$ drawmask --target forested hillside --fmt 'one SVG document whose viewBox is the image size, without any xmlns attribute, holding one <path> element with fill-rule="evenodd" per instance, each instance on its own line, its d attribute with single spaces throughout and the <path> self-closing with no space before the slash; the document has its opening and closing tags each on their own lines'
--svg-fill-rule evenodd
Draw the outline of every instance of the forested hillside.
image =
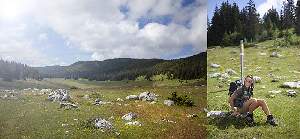
<svg viewBox="0 0 300 139">
<path fill-rule="evenodd" d="M 133 80 L 140 76 L 144 76 L 148 81 L 154 75 L 164 74 L 173 79 L 186 79 L 184 80 L 193 79 L 206 78 L 206 52 L 204 52 L 196 55 L 185 58 L 171 60 L 155 59 L 138 59 L 124 58 L 110 59 L 102 61 L 83 61 L 77 62 L 69 66 L 58 66 L 36 67 L 39 72 L 44 78 L 73 78 L 71 79 L 85 78 L 91 80 Z"/>
</svg>

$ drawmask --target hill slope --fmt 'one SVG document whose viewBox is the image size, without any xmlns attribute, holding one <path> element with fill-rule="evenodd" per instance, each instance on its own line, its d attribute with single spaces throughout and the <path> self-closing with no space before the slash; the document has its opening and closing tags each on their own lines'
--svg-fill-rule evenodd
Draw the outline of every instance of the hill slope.
<svg viewBox="0 0 300 139">
<path fill-rule="evenodd" d="M 185 58 L 177 59 L 173 60 L 153 59 L 138 59 L 124 58 L 110 59 L 102 61 L 80 61 L 73 64 L 69 66 L 58 66 L 36 67 L 40 74 L 41 72 L 42 77 L 51 78 L 71 78 L 75 79 L 80 78 L 86 78 L 92 80 L 122 80 L 126 79 L 133 80 L 140 76 L 145 76 L 146 79 L 150 79 L 151 76 L 158 74 L 166 74 L 174 77 L 172 78 L 186 79 L 205 78 L 206 74 L 206 52 L 203 52 L 196 55 Z"/>
</svg>

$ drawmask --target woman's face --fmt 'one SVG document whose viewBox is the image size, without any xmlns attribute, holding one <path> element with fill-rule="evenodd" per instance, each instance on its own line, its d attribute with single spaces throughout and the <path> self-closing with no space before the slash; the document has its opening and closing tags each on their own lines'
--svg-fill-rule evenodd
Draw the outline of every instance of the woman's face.
<svg viewBox="0 0 300 139">
<path fill-rule="evenodd" d="M 245 78 L 245 85 L 246 87 L 250 87 L 253 82 L 253 81 L 250 77 L 246 77 L 248 78 Z"/>
</svg>

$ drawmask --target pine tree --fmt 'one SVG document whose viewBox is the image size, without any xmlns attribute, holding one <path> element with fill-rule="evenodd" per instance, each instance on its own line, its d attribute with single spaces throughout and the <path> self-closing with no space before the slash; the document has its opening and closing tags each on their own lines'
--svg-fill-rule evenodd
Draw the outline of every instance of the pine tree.
<svg viewBox="0 0 300 139">
<path fill-rule="evenodd" d="M 265 27 L 267 32 L 267 37 L 270 37 L 268 38 L 272 37 L 274 29 L 273 25 L 274 25 L 270 17 L 266 17 L 264 24 Z"/>
<path fill-rule="evenodd" d="M 241 32 L 242 28 L 242 25 L 240 19 L 240 13 L 238 5 L 235 3 L 234 2 L 232 8 L 232 12 L 231 12 L 233 17 L 232 18 L 234 30 L 233 32 Z"/>
<path fill-rule="evenodd" d="M 259 29 L 259 14 L 257 13 L 255 5 L 253 0 L 248 0 L 250 1 L 246 4 L 249 4 L 245 7 L 246 9 L 246 13 L 247 11 L 246 16 L 245 31 L 245 35 L 248 40 L 255 41 L 257 37 Z"/>
<path fill-rule="evenodd" d="M 283 2 L 283 27 L 284 29 L 288 29 L 294 27 L 295 27 L 295 21 L 296 23 L 295 16 L 295 10 L 294 1 L 292 0 L 287 0 L 287 4 L 286 2 Z"/>
<path fill-rule="evenodd" d="M 296 26 L 297 34 L 300 35 L 300 0 L 297 1 L 297 6 L 296 10 L 295 14 L 296 12 Z"/>
<path fill-rule="evenodd" d="M 216 5 L 215 9 L 214 14 L 212 18 L 210 27 L 209 27 L 207 35 L 208 35 L 208 46 L 217 45 L 219 45 L 223 37 L 222 31 L 223 25 L 222 21 L 220 20 L 222 20 L 219 12 L 219 9 Z"/>
<path fill-rule="evenodd" d="M 268 10 L 268 11 L 263 18 L 264 22 L 266 22 L 268 17 L 269 19 L 270 17 L 270 19 L 273 24 L 274 28 L 279 28 L 280 26 L 280 18 L 278 13 L 277 10 L 272 7 L 272 8 Z"/>
</svg>

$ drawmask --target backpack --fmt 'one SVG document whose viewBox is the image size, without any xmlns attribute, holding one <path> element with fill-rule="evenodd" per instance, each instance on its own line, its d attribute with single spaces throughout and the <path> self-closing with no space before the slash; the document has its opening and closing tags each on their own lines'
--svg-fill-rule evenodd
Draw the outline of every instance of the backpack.
<svg viewBox="0 0 300 139">
<path fill-rule="evenodd" d="M 229 91 L 228 94 L 230 96 L 240 87 L 242 86 L 242 82 L 239 78 L 239 80 L 237 80 L 233 82 L 231 82 L 228 90 Z"/>
<path fill-rule="evenodd" d="M 242 82 L 240 78 L 239 80 L 237 80 L 233 82 L 231 82 L 228 90 L 229 91 L 228 94 L 230 97 L 238 88 L 242 87 Z M 252 86 L 250 88 L 250 93 L 252 97 L 253 95 L 253 89 L 254 87 L 252 83 Z"/>
</svg>

